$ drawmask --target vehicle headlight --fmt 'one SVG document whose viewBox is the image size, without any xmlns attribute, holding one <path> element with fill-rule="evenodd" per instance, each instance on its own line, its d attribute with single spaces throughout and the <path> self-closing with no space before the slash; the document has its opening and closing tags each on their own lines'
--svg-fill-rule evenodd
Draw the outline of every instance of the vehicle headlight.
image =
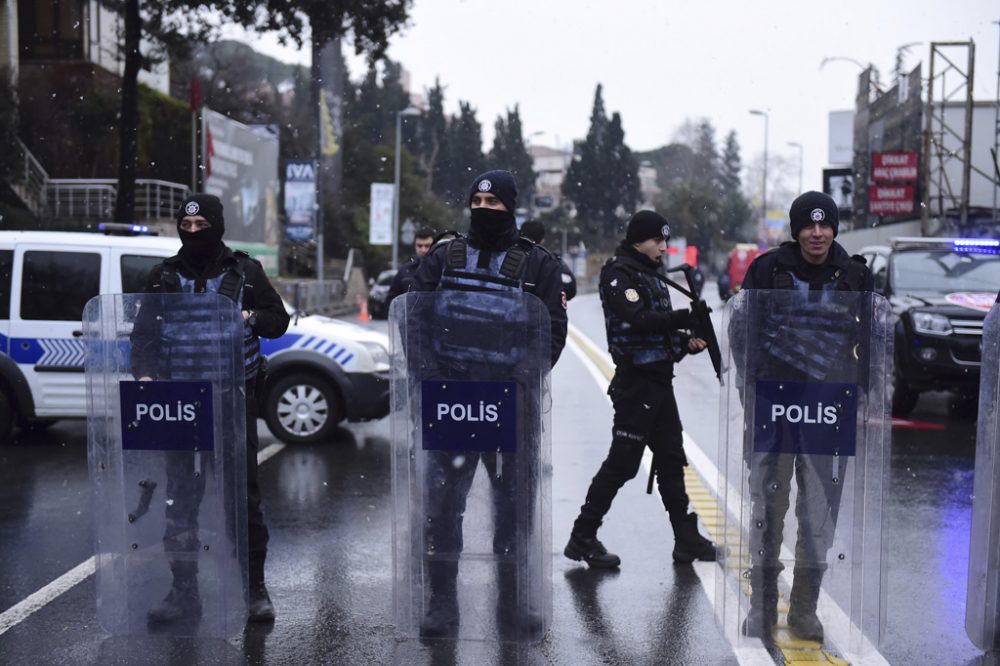
<svg viewBox="0 0 1000 666">
<path fill-rule="evenodd" d="M 373 361 L 376 365 L 389 365 L 389 355 L 387 349 L 381 344 L 374 342 L 361 342 L 361 344 L 369 353 L 372 357 Z"/>
<path fill-rule="evenodd" d="M 948 335 L 952 333 L 952 328 L 949 320 L 946 316 L 938 314 L 923 312 L 915 312 L 911 314 L 915 331 L 919 333 L 939 335 Z"/>
</svg>

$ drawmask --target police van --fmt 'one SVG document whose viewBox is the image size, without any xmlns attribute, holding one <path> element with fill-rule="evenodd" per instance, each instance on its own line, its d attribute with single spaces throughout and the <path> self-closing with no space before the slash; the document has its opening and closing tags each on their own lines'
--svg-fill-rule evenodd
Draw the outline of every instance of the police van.
<svg viewBox="0 0 1000 666">
<path fill-rule="evenodd" d="M 176 253 L 180 246 L 178 238 L 34 231 L 0 231 L 0 441 L 7 439 L 15 426 L 41 428 L 59 419 L 86 417 L 82 312 L 86 302 L 98 294 L 143 292 L 149 271 L 157 262 Z M 383 418 L 389 411 L 388 364 L 388 339 L 384 334 L 327 317 L 297 313 L 286 304 L 292 316 L 287 333 L 277 340 L 261 339 L 262 352 L 267 357 L 268 377 L 259 411 L 274 436 L 287 443 L 310 443 L 326 440 L 339 422 Z"/>
</svg>

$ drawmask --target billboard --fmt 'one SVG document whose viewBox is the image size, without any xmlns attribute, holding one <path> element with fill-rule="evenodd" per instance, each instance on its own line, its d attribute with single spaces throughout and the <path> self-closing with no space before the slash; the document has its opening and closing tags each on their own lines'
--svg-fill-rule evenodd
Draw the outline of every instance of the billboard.
<svg viewBox="0 0 1000 666">
<path fill-rule="evenodd" d="M 204 192 L 218 196 L 222 200 L 225 212 L 227 240 L 271 244 L 278 243 L 278 166 L 279 144 L 277 136 L 269 136 L 204 107 L 202 115 L 205 171 Z"/>
<path fill-rule="evenodd" d="M 840 211 L 842 218 L 849 217 L 853 206 L 854 175 L 852 168 L 823 169 L 823 191 L 834 199 Z"/>
<path fill-rule="evenodd" d="M 285 168 L 284 193 L 284 205 L 286 225 L 286 236 L 289 241 L 310 241 L 314 239 L 315 233 L 316 201 L 316 165 L 313 160 L 306 161 L 287 161 Z"/>
</svg>

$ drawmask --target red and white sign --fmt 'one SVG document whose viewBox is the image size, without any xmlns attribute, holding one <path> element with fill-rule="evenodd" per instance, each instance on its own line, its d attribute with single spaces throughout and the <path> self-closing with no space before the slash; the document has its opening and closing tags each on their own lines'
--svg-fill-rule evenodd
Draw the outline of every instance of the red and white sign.
<svg viewBox="0 0 1000 666">
<path fill-rule="evenodd" d="M 918 154 L 914 152 L 874 152 L 872 156 L 872 179 L 877 182 L 895 182 L 916 181 L 918 177 Z"/>
<path fill-rule="evenodd" d="M 914 187 L 910 185 L 899 185 L 895 186 L 871 186 L 869 193 L 869 213 L 873 215 L 906 215 L 911 214 L 915 211 Z"/>
</svg>

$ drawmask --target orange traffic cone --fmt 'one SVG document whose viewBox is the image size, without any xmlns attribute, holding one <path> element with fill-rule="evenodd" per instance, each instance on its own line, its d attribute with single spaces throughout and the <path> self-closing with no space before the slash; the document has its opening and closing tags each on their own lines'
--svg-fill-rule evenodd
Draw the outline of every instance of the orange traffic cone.
<svg viewBox="0 0 1000 666">
<path fill-rule="evenodd" d="M 367 322 L 371 320 L 368 310 L 367 301 L 364 297 L 359 295 L 357 299 L 359 310 L 358 319 L 363 322 Z"/>
</svg>

